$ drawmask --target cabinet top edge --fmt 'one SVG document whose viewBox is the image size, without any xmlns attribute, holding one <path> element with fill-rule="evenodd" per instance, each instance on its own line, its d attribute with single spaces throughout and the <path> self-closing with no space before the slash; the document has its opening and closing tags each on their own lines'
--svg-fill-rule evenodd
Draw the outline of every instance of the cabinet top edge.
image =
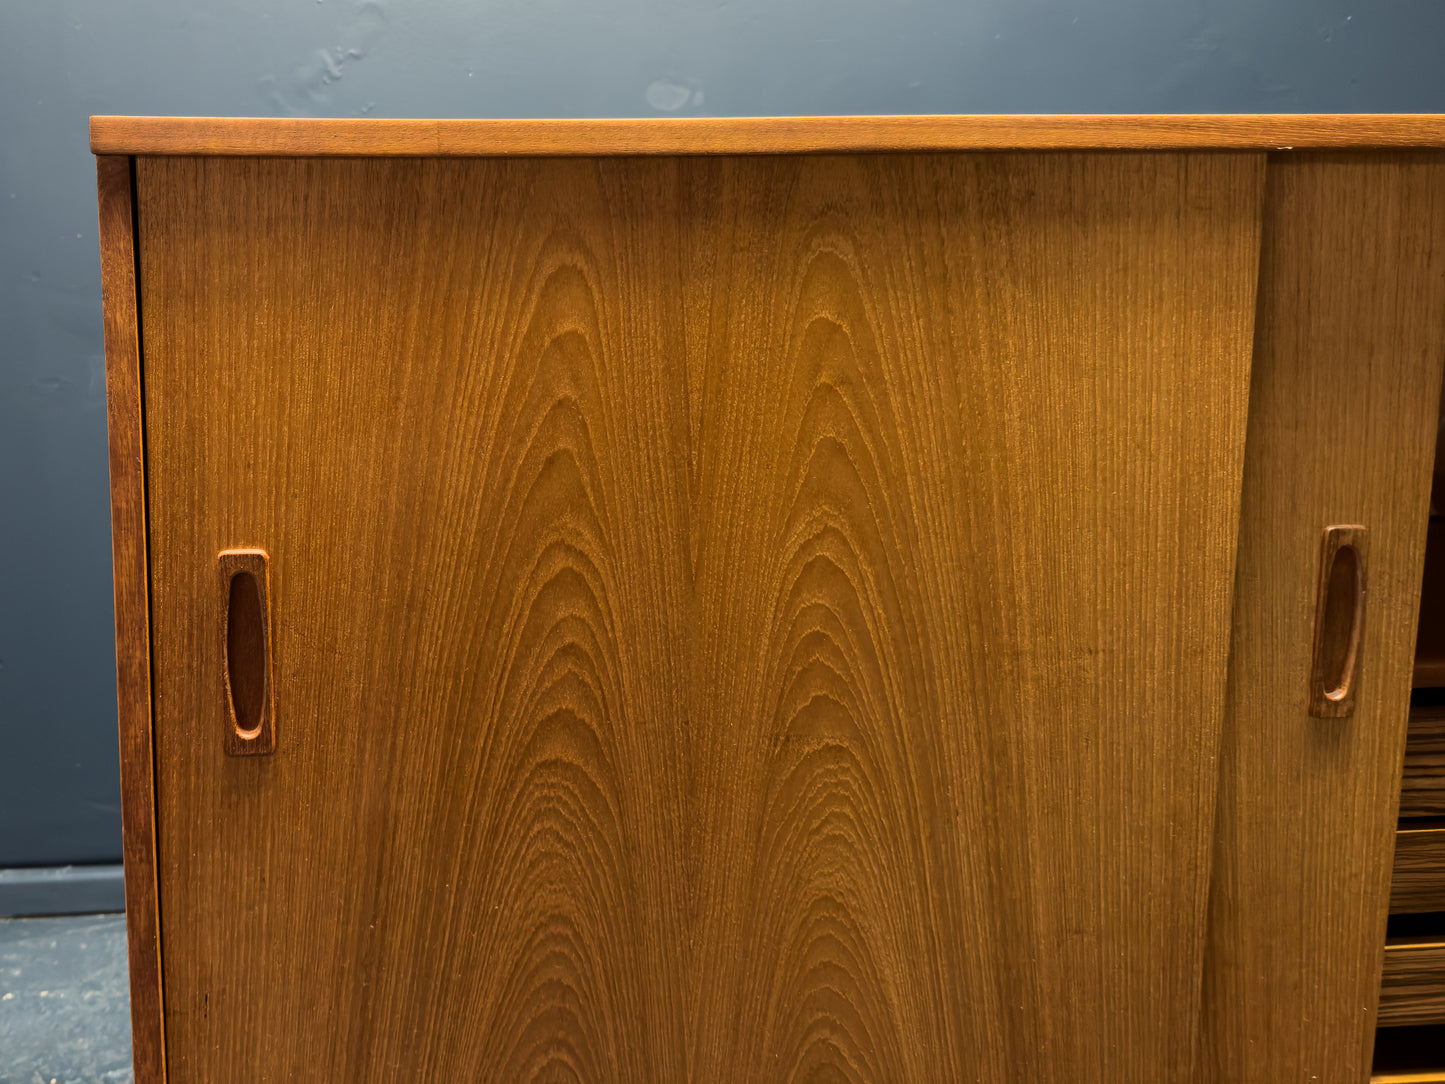
<svg viewBox="0 0 1445 1084">
<path fill-rule="evenodd" d="M 1240 150 L 1445 148 L 1445 114 L 1271 114 L 1119 115 L 974 115 L 584 119 L 462 119 L 236 118 L 91 116 L 90 148 L 97 155 L 252 156 L 413 156 L 432 157 L 698 155 L 1041 150 Z"/>
</svg>

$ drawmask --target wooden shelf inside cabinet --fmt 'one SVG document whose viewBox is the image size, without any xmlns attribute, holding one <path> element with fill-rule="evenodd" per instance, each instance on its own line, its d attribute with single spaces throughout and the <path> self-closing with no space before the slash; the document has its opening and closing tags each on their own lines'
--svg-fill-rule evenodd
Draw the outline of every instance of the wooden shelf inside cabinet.
<svg viewBox="0 0 1445 1084">
<path fill-rule="evenodd" d="M 1407 1025 L 1445 1024 L 1445 935 L 1431 937 L 1392 940 L 1386 944 L 1380 1002 L 1377 1020 L 1380 1027 Z"/>
<path fill-rule="evenodd" d="M 1445 704 L 1411 707 L 1401 790 L 1399 813 L 1401 819 L 1445 817 Z"/>
<path fill-rule="evenodd" d="M 1374 1051 L 1371 1084 L 1445 1084 L 1445 1026 L 1409 1026 L 1382 1029 L 1378 1034 Z"/>
<path fill-rule="evenodd" d="M 1432 912 L 1445 911 L 1445 822 L 1406 822 L 1397 833 L 1392 882 L 1390 910 L 1392 914 Z"/>
<path fill-rule="evenodd" d="M 1417 689 L 1445 687 L 1445 516 L 1431 516 L 1428 528 L 1414 671 L 1414 685 Z"/>
</svg>

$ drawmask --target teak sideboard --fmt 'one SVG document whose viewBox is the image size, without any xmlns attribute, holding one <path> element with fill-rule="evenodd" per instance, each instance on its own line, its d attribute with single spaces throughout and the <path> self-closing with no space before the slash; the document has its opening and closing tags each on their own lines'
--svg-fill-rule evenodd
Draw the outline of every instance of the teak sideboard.
<svg viewBox="0 0 1445 1084">
<path fill-rule="evenodd" d="M 1445 1022 L 1445 936 L 1414 941 L 1386 968 L 1387 929 L 1445 343 L 1445 116 L 1183 116 L 444 121 L 94 118 L 105 307 L 127 903 L 137 1081 L 1142 1082 L 1365 1081 L 1377 1023 Z"/>
</svg>

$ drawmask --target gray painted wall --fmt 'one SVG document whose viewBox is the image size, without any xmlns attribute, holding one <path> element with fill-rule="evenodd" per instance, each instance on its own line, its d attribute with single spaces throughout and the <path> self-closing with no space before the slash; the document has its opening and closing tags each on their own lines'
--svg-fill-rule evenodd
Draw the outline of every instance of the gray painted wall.
<svg viewBox="0 0 1445 1084">
<path fill-rule="evenodd" d="M 1100 0 L 1087 4 L 1050 0 L 830 0 L 601 0 L 193 0 L 4 0 L 0 5 L 0 671 L 0 866 L 114 862 L 120 854 L 103 366 L 93 164 L 86 148 L 90 113 L 357 116 L 577 116 L 685 114 L 733 115 L 946 112 L 1445 111 L 1445 5 L 1436 0 L 1393 0 L 1389 4 L 1291 0 Z"/>
</svg>

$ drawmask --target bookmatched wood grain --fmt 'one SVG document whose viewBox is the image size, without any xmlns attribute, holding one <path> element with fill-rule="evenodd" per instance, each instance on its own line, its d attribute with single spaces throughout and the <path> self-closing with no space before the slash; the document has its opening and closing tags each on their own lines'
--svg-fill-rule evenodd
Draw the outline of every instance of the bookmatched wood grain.
<svg viewBox="0 0 1445 1084">
<path fill-rule="evenodd" d="M 1390 910 L 1391 914 L 1445 911 L 1445 825 L 1426 826 L 1402 825 L 1396 836 L 1391 887 Z"/>
<path fill-rule="evenodd" d="M 1445 1023 L 1445 940 L 1391 941 L 1384 949 L 1383 976 L 1378 1018 L 1380 1026 L 1428 1025 Z"/>
<path fill-rule="evenodd" d="M 132 117 L 96 116 L 90 119 L 91 149 L 96 154 L 290 156 L 532 156 L 776 154 L 1071 149 L 1181 150 L 1186 149 L 1296 149 L 1330 147 L 1445 147 L 1445 115 L 1416 114 L 1094 115 L 894 116 L 592 119 L 581 120 Z"/>
<path fill-rule="evenodd" d="M 1205 985 L 1204 1079 L 1237 1084 L 1288 1080 L 1359 1081 L 1368 1073 L 1388 899 L 1396 801 L 1411 683 L 1411 663 L 1445 334 L 1445 191 L 1441 155 L 1297 155 L 1270 157 L 1241 522 L 1229 697 L 1223 741 Z M 1331 523 L 1364 524 L 1371 536 L 1369 604 L 1352 718 L 1314 719 L 1308 700 L 1320 532 Z"/>
<path fill-rule="evenodd" d="M 1401 789 L 1399 812 L 1400 818 L 1445 817 L 1445 706 L 1412 708 L 1410 712 Z"/>
<path fill-rule="evenodd" d="M 688 326 L 694 495 L 695 663 L 699 870 L 693 1080 L 1175 1081 L 1187 1074 L 1195 1036 L 1217 731 L 1220 720 L 1264 162 L 1257 156 L 1036 155 L 697 162 L 689 166 Z"/>
<path fill-rule="evenodd" d="M 165 1074 L 154 800 L 145 471 L 131 159 L 123 156 L 97 157 L 99 232 L 102 277 L 117 659 L 118 714 L 133 1067 L 137 1084 L 164 1084 Z"/>
<path fill-rule="evenodd" d="M 1178 1080 L 1189 1072 L 1197 1035 L 1217 743 L 1222 720 L 1264 166 L 1260 155 L 1045 155 L 523 161 L 140 159 L 162 889 L 171 1069 L 182 1080 Z M 284 737 L 274 757 L 224 757 L 215 553 L 254 546 L 270 553 L 273 668 Z"/>
</svg>

